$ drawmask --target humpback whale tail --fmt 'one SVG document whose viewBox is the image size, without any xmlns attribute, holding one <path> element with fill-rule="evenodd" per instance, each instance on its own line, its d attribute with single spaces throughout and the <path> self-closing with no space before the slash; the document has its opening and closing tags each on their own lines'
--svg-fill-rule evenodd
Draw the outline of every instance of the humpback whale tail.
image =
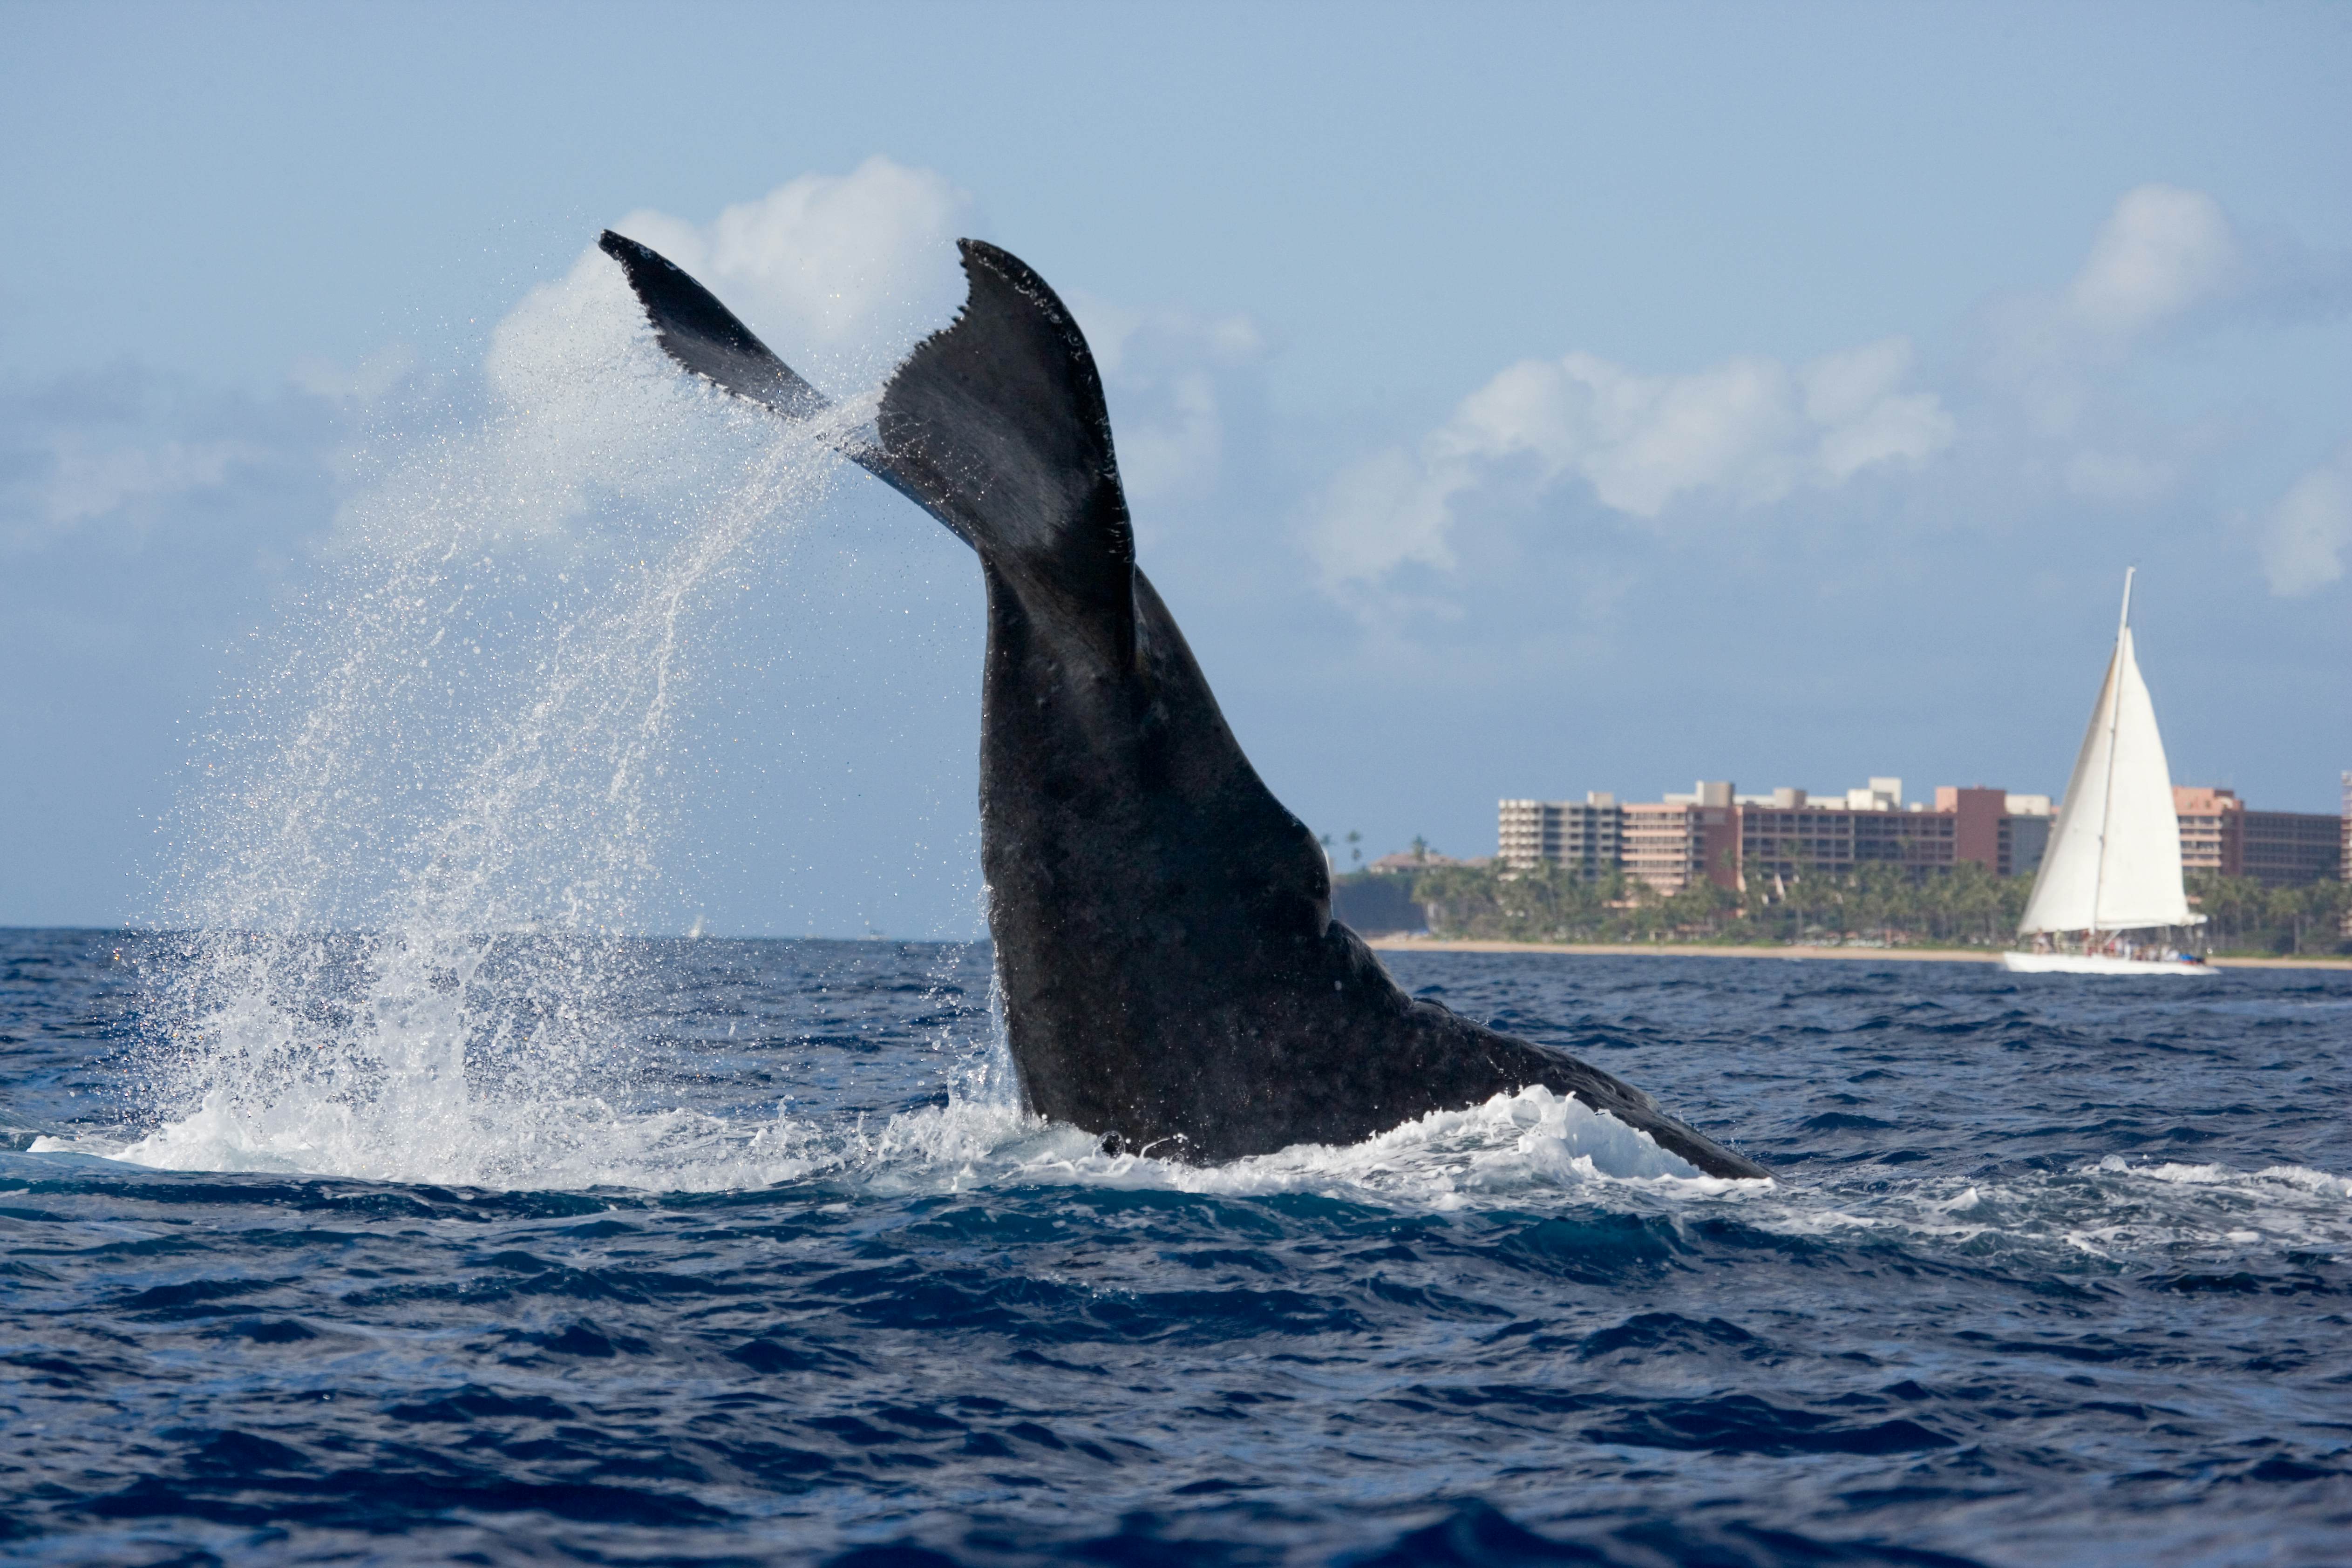
<svg viewBox="0 0 2352 1568">
<path fill-rule="evenodd" d="M 995 246 L 967 238 L 960 243 L 970 294 L 957 321 L 919 344 L 885 389 L 878 422 L 883 453 L 906 488 L 996 569 L 1131 613 L 1134 544 L 1100 379 L 1085 340 L 1063 302 L 1027 265 Z"/>
<path fill-rule="evenodd" d="M 801 420 L 824 411 L 830 402 L 763 344 L 726 306 L 689 275 L 653 249 L 608 229 L 600 235 L 600 248 L 619 263 L 646 311 L 660 346 L 678 363 L 730 392 L 765 406 L 788 420 Z"/>
<path fill-rule="evenodd" d="M 1084 337 L 1058 295 L 1018 257 L 980 240 L 959 241 L 970 289 L 957 320 L 923 340 L 900 365 L 885 389 L 878 418 L 879 445 L 845 446 L 844 452 L 915 500 L 1000 570 L 1111 607 L 1129 604 L 1135 549 L 1100 379 Z M 662 347 L 677 362 L 725 390 L 795 422 L 823 413 L 831 401 L 787 365 L 705 287 L 652 248 L 607 229 L 599 246 L 622 265 Z"/>
<path fill-rule="evenodd" d="M 1033 1108 L 1125 1145 L 1212 1160 L 1267 1152 L 1298 1142 L 1352 1143 L 1421 1115 L 1541 1083 L 1609 1113 L 1715 1176 L 1761 1177 L 1765 1170 L 1659 1110 L 1643 1092 L 1563 1052 L 1489 1030 L 1400 989 L 1358 937 L 1328 915 L 1328 869 L 1310 833 L 1267 789 L 1242 751 L 1171 616 L 1139 568 L 1101 383 L 1083 335 L 1061 300 L 1024 263 L 991 245 L 962 240 L 969 298 L 955 322 L 919 343 L 885 386 L 873 435 L 834 434 L 838 449 L 916 501 L 980 554 L 990 604 L 982 723 L 982 852 L 1010 1046 Z M 608 231 L 601 246 L 625 268 L 662 346 L 679 364 L 789 420 L 809 419 L 830 405 L 704 287 L 649 248 Z"/>
</svg>

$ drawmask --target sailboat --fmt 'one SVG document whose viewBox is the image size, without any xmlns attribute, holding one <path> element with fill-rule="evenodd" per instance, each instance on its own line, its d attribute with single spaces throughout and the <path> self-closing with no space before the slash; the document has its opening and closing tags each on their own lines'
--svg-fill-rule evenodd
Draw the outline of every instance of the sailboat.
<svg viewBox="0 0 2352 1568">
<path fill-rule="evenodd" d="M 2189 912 L 2185 896 L 2178 823 L 2168 769 L 2148 692 L 2137 664 L 2129 620 L 2133 573 L 2127 570 L 2117 641 L 2018 932 L 2033 947 L 2003 953 L 2004 967 L 2012 972 L 2144 975 L 2207 975 L 2212 967 L 2162 938 L 2166 932 L 2203 924 L 2204 916 Z"/>
</svg>

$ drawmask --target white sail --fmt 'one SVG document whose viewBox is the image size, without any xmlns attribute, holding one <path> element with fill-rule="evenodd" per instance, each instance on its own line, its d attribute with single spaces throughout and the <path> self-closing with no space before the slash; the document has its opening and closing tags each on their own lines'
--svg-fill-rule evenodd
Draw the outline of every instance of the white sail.
<svg viewBox="0 0 2352 1568">
<path fill-rule="evenodd" d="M 2071 931 L 2107 931 L 2199 924 L 2203 918 L 2189 912 L 2184 894 L 2178 825 L 2168 770 L 2149 695 L 2137 665 L 2128 622 L 2130 579 L 2126 575 L 2125 621 L 2020 928 L 2021 935 Z"/>
</svg>

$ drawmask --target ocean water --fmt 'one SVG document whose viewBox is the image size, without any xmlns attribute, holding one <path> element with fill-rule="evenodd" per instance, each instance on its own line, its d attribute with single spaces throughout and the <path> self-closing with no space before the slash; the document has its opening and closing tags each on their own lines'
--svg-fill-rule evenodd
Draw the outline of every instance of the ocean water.
<svg viewBox="0 0 2352 1568">
<path fill-rule="evenodd" d="M 242 937 L 7 931 L 0 955 L 0 1556 L 30 1563 L 2342 1563 L 2352 1554 L 2352 975 L 2234 971 L 2203 983 L 2012 977 L 1967 965 L 1432 955 L 1391 957 L 1409 987 L 1614 1071 L 1777 1170 L 1771 1184 L 1702 1180 L 1618 1126 L 1538 1092 L 1417 1124 L 1352 1149 L 1307 1148 L 1206 1170 L 1100 1155 L 1084 1135 L 1021 1114 L 990 1012 L 987 949 L 884 943 Z"/>
<path fill-rule="evenodd" d="M 1392 960 L 1407 986 L 1614 1071 L 1780 1173 L 1768 1184 L 1704 1180 L 1622 1125 L 1538 1092 L 1431 1118 L 1352 1148 L 1301 1148 L 1213 1169 L 1104 1155 L 1087 1135 L 1024 1116 L 992 1012 L 984 947 L 616 938 L 679 925 L 742 836 L 708 804 L 744 783 L 794 846 L 839 829 L 816 775 L 875 762 L 874 720 L 825 727 L 832 662 L 803 669 L 756 637 L 908 592 L 898 571 L 847 572 L 809 548 L 843 473 L 826 430 L 786 429 L 677 373 L 614 267 L 594 250 L 500 320 L 478 377 L 432 378 L 378 413 L 306 575 L 197 723 L 145 913 L 155 935 L 0 931 L 0 1556 L 37 1563 L 2317 1563 L 2352 1561 L 2352 975 L 2279 972 L 2109 983 L 1937 964 L 1412 955 Z M 953 883 L 976 826 L 965 793 L 915 805 L 910 862 L 865 874 L 794 861 L 758 883 L 765 907 Z M 926 643 L 888 722 L 970 722 Z M 841 386 L 835 436 L 872 415 L 873 385 Z M 766 732 L 772 776 L 729 757 L 746 728 Z"/>
</svg>

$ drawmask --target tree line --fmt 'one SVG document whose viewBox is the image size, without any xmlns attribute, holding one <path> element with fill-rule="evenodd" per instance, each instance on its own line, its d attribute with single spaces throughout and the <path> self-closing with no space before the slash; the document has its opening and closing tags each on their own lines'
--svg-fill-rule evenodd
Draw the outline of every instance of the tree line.
<svg viewBox="0 0 2352 1568">
<path fill-rule="evenodd" d="M 2352 954 L 2352 883 L 2336 880 L 2277 887 L 2266 886 L 2256 879 L 2197 873 L 2188 877 L 2189 892 L 2209 921 L 2204 933 L 2216 952 L 2283 955 L 2316 954 Z"/>
<path fill-rule="evenodd" d="M 1807 873 L 1738 893 L 1703 879 L 1669 896 L 1613 868 L 1589 876 L 1550 862 L 1522 870 L 1489 863 L 1434 867 L 1413 877 L 1412 896 L 1426 911 L 1433 936 L 1455 938 L 1596 943 L 1685 941 L 1741 943 L 1881 942 L 1890 945 L 2007 946 L 2014 941 L 2033 878 L 2002 877 L 1972 862 L 1927 873 L 1887 864 L 1865 864 L 1845 873 Z M 2214 952 L 2283 955 L 2352 952 L 2344 926 L 2352 911 L 2352 884 L 2336 880 L 2273 889 L 2250 878 L 2196 874 L 2187 880 L 2192 904 L 2209 916 L 2201 938 Z"/>
</svg>

